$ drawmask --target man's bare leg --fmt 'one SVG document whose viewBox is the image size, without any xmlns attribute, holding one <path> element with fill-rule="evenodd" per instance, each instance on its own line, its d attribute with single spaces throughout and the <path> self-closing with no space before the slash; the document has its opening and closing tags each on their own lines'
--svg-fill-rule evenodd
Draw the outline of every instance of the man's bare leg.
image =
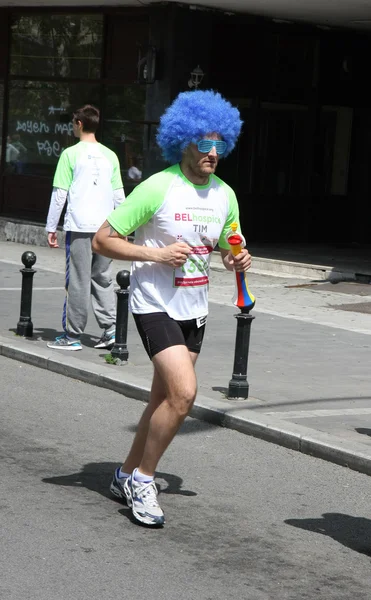
<svg viewBox="0 0 371 600">
<path fill-rule="evenodd" d="M 190 352 L 184 345 L 170 347 L 157 354 L 153 359 L 153 363 L 158 376 L 162 383 L 165 396 L 160 404 L 155 408 L 150 416 L 145 444 L 142 458 L 137 469 L 144 475 L 154 476 L 158 462 L 170 443 L 192 407 L 197 393 L 197 384 L 194 364 L 198 355 Z"/>
<path fill-rule="evenodd" d="M 165 398 L 164 386 L 155 369 L 153 377 L 149 402 L 141 416 L 131 448 L 125 461 L 122 467 L 122 471 L 130 474 L 139 465 L 141 461 L 146 440 L 150 421 L 152 414 Z"/>
<path fill-rule="evenodd" d="M 142 460 L 144 449 L 146 442 L 151 418 L 154 412 L 166 398 L 165 385 L 159 372 L 155 366 L 149 402 L 142 415 L 138 425 L 135 437 L 128 455 L 122 467 L 122 472 L 130 473 L 139 466 Z M 191 353 L 187 351 L 194 366 L 198 356 L 196 353 Z"/>
</svg>

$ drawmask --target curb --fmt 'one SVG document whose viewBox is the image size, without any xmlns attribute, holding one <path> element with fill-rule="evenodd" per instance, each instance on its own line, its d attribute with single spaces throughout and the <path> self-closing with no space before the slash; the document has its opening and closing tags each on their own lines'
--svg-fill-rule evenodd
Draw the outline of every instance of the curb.
<svg viewBox="0 0 371 600">
<path fill-rule="evenodd" d="M 355 272 L 354 270 L 340 269 L 331 266 L 302 263 L 265 258 L 253 255 L 253 265 L 249 271 L 251 273 L 280 277 L 286 277 L 335 282 L 342 281 L 349 281 L 363 283 L 370 283 L 371 279 L 371 271 L 359 272 Z M 225 270 L 221 262 L 211 259 L 210 269 L 217 271 L 223 271 Z"/>
<path fill-rule="evenodd" d="M 362 283 L 371 283 L 371 269 L 362 268 L 362 272 L 357 272 L 353 269 L 342 268 L 342 269 L 329 265 L 323 265 L 304 263 L 287 260 L 266 258 L 258 256 L 254 254 L 253 259 L 253 266 L 250 271 L 252 273 L 275 276 L 335 281 L 356 281 Z M 0 241 L 6 241 L 43 247 L 47 246 L 47 241 L 45 229 L 40 223 L 13 218 L 0 217 Z M 226 271 L 220 260 L 211 260 L 211 268 L 216 271 Z M 60 247 L 64 249 L 65 232 L 58 226 L 59 243 Z"/>
<path fill-rule="evenodd" d="M 249 401 L 225 401 L 198 395 L 190 415 L 192 417 L 218 426 L 227 428 L 318 458 L 349 468 L 367 475 L 371 475 L 371 447 L 345 440 L 333 435 L 324 433 L 299 425 L 261 414 L 248 408 Z M 125 382 L 122 378 L 122 370 L 114 374 L 109 366 L 99 366 L 79 359 L 79 364 L 65 356 L 50 356 L 49 351 L 40 349 L 36 350 L 24 348 L 24 342 L 12 341 L 0 336 L 0 355 L 16 360 L 100 387 L 104 387 L 128 397 L 148 403 L 150 388 L 136 383 L 129 373 L 125 372 Z"/>
</svg>

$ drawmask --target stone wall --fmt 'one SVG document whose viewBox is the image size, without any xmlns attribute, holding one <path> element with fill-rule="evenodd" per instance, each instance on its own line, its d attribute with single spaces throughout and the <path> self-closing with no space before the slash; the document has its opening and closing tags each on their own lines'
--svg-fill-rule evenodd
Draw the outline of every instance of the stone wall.
<svg viewBox="0 0 371 600">
<path fill-rule="evenodd" d="M 29 245 L 42 246 L 47 246 L 47 235 L 44 226 L 36 223 L 15 219 L 0 217 L 0 241 L 10 241 Z M 60 229 L 58 231 L 58 239 L 60 247 L 65 247 L 65 232 Z"/>
</svg>

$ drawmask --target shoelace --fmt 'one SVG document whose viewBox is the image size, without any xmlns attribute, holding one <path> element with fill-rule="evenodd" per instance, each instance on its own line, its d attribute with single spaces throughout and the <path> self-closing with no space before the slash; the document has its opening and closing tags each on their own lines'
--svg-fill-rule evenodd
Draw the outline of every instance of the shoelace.
<svg viewBox="0 0 371 600">
<path fill-rule="evenodd" d="M 146 500 L 147 504 L 152 507 L 158 507 L 157 496 L 157 489 L 154 481 L 148 483 L 144 483 L 140 486 L 136 486 L 136 491 L 135 495 L 141 497 Z"/>
</svg>

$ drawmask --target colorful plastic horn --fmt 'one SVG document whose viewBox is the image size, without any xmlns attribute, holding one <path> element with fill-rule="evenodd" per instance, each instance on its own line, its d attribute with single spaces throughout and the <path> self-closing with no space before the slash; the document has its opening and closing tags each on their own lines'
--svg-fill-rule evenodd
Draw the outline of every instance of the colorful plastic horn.
<svg viewBox="0 0 371 600">
<path fill-rule="evenodd" d="M 255 304 L 255 298 L 251 293 L 248 286 L 248 281 L 246 272 L 235 272 L 236 280 L 236 284 L 235 293 L 232 301 L 234 305 L 242 309 L 247 309 L 251 310 Z M 231 252 L 233 256 L 237 256 L 245 246 L 246 242 L 243 236 L 237 232 L 238 224 L 232 222 L 231 227 L 226 236 L 226 240 L 230 247 Z"/>
</svg>

